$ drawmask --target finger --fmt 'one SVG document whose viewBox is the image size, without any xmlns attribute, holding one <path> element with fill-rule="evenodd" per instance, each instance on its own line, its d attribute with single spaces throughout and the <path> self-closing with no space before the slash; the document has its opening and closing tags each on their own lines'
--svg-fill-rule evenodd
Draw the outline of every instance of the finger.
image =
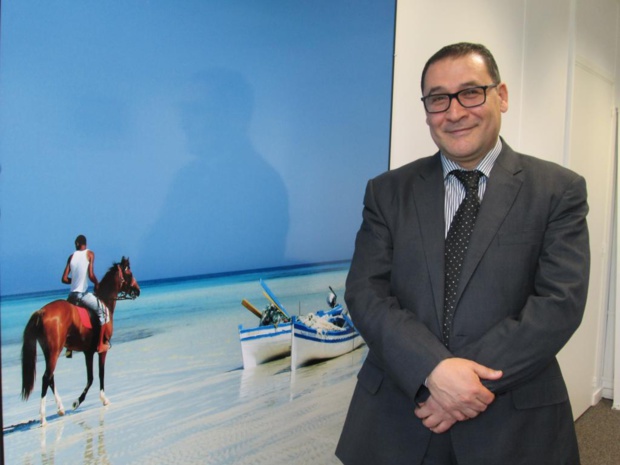
<svg viewBox="0 0 620 465">
<path fill-rule="evenodd" d="M 452 409 L 448 409 L 444 410 L 457 421 L 464 421 L 468 419 L 474 418 L 487 409 L 487 405 L 481 402 L 475 402 L 475 403 L 459 405 Z"/>
<path fill-rule="evenodd" d="M 439 425 L 440 422 L 438 423 L 437 419 L 434 419 L 430 417 L 426 417 L 428 418 L 423 419 L 422 424 L 429 429 L 433 430 L 435 428 Z"/>
<path fill-rule="evenodd" d="M 469 416 L 464 412 L 460 410 L 455 410 L 453 411 L 449 411 L 450 416 L 454 418 L 455 420 L 459 421 L 463 421 L 469 418 Z"/>
<path fill-rule="evenodd" d="M 481 404 L 483 404 L 485 408 L 493 402 L 495 398 L 495 396 L 491 391 L 486 388 L 482 387 L 484 388 L 480 389 L 476 396 L 476 401 L 478 402 L 476 406 L 477 407 L 481 407 L 480 403 Z"/>
<path fill-rule="evenodd" d="M 442 428 L 449 424 L 450 426 L 456 422 L 453 420 L 447 419 L 435 416 L 431 416 L 425 419 L 424 419 L 422 423 L 426 427 L 431 430 L 435 430 L 439 428 Z"/>
<path fill-rule="evenodd" d="M 430 428 L 433 432 L 437 434 L 441 434 L 446 432 L 451 428 L 454 423 L 452 422 L 448 422 L 444 421 L 440 423 L 440 424 L 433 428 Z"/>
<path fill-rule="evenodd" d="M 467 421 L 465 420 L 476 418 L 481 412 L 475 410 L 469 409 L 468 409 L 463 412 L 462 412 L 465 417 L 463 420 L 458 420 L 461 421 Z"/>
<path fill-rule="evenodd" d="M 479 378 L 487 380 L 495 380 L 500 379 L 503 375 L 503 371 L 499 370 L 492 369 L 476 363 L 474 363 L 473 367 L 474 371 L 478 376 Z"/>
<path fill-rule="evenodd" d="M 463 404 L 458 407 L 458 410 L 464 415 L 469 418 L 473 418 L 486 411 L 489 405 L 485 403 L 477 400 L 472 402 Z"/>
</svg>

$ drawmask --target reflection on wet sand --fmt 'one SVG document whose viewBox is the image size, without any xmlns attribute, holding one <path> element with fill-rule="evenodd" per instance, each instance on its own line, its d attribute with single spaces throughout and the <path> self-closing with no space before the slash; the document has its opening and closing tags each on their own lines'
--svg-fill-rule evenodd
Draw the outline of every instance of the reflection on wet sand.
<svg viewBox="0 0 620 465">
<path fill-rule="evenodd" d="M 83 430 L 85 434 L 85 438 L 84 459 L 83 464 L 89 464 L 106 465 L 111 464 L 105 446 L 105 432 L 104 423 L 105 409 L 102 409 L 99 415 L 99 419 L 98 426 L 93 429 L 86 420 L 82 420 L 78 424 Z"/>
</svg>

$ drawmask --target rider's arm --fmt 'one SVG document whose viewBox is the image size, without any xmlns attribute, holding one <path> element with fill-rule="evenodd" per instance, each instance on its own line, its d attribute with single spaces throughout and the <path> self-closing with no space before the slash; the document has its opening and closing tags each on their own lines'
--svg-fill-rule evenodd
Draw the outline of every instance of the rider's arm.
<svg viewBox="0 0 620 465">
<path fill-rule="evenodd" d="M 98 280 L 95 275 L 94 272 L 94 263 L 95 257 L 94 252 L 90 251 L 88 253 L 89 262 L 89 266 L 88 270 L 89 276 L 90 281 L 94 284 L 95 290 L 96 291 L 98 287 Z"/>
<path fill-rule="evenodd" d="M 71 278 L 69 277 L 70 269 L 70 265 L 71 257 L 73 256 L 69 256 L 67 263 L 62 276 L 61 281 L 65 284 L 71 284 Z"/>
</svg>

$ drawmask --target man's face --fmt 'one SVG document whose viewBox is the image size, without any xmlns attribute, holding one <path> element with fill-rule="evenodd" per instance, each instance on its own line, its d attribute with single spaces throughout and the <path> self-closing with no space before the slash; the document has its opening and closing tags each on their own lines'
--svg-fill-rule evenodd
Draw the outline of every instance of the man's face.
<svg viewBox="0 0 620 465">
<path fill-rule="evenodd" d="M 431 137 L 445 156 L 467 169 L 473 169 L 496 144 L 501 125 L 501 113 L 506 112 L 508 108 L 508 96 L 506 84 L 502 83 L 495 88 L 487 89 L 487 100 L 482 106 L 464 109 L 456 99 L 452 99 L 449 109 L 442 113 L 427 113 L 426 121 L 430 129 Z M 496 84 L 492 80 L 483 59 L 476 53 L 464 57 L 444 59 L 434 63 L 428 68 L 424 84 L 424 95 L 443 93 L 454 93 L 470 87 Z"/>
</svg>

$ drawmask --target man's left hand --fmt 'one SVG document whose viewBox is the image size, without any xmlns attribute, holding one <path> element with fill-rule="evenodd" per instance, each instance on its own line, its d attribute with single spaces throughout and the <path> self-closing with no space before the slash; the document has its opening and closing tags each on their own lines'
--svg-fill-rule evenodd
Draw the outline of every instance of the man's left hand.
<svg viewBox="0 0 620 465">
<path fill-rule="evenodd" d="M 440 434 L 447 431 L 458 421 L 451 415 L 431 396 L 425 402 L 418 405 L 415 409 L 415 415 L 422 420 L 423 425 L 436 434 Z"/>
</svg>

